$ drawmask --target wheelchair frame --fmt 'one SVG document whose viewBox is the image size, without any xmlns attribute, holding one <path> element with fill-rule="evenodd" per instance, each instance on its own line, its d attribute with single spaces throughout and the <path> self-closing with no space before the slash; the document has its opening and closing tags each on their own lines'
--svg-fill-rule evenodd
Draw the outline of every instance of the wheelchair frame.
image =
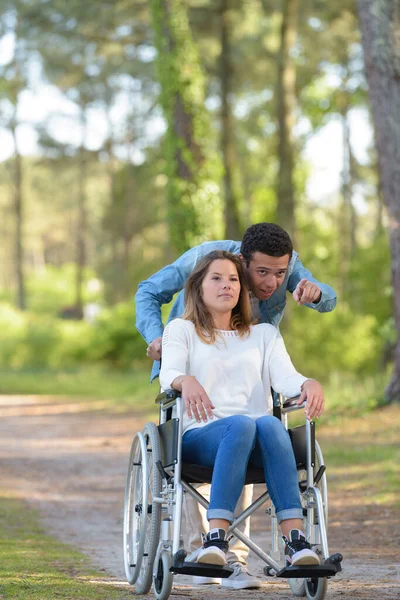
<svg viewBox="0 0 400 600">
<path fill-rule="evenodd" d="M 182 502 L 184 493 L 190 493 L 202 507 L 207 508 L 209 503 L 182 474 L 182 418 L 172 418 L 172 409 L 176 407 L 176 414 L 181 416 L 183 412 L 183 402 L 179 394 L 172 389 L 157 396 L 156 402 L 160 405 L 160 426 L 148 422 L 143 430 L 135 435 L 132 445 L 125 493 L 124 514 L 124 559 L 126 576 L 130 584 L 135 584 L 135 592 L 142 595 L 148 592 L 152 583 L 155 597 L 159 600 L 167 600 L 171 592 L 174 574 L 198 575 L 208 577 L 229 577 L 233 570 L 228 566 L 220 567 L 195 562 L 198 550 L 187 556 L 181 537 Z M 301 426 L 300 452 L 304 452 L 304 430 L 305 434 L 305 456 L 302 462 L 306 475 L 306 481 L 299 482 L 303 508 L 306 537 L 323 560 L 322 565 L 281 567 L 278 562 L 282 545 L 273 505 L 265 512 L 271 516 L 272 547 L 269 555 L 237 528 L 242 522 L 270 499 L 267 490 L 236 518 L 228 529 L 228 535 L 233 534 L 245 544 L 265 563 L 264 574 L 273 577 L 287 577 L 294 596 L 306 596 L 311 600 L 323 600 L 327 587 L 327 579 L 340 571 L 342 558 L 340 554 L 329 555 L 326 527 L 328 505 L 326 475 L 322 454 L 314 433 L 314 424 L 306 419 L 305 426 Z M 287 429 L 287 414 L 303 407 L 297 404 L 298 397 L 284 401 L 280 396 L 280 405 L 277 409 L 278 415 Z M 296 456 L 295 441 L 298 437 L 292 440 Z"/>
</svg>

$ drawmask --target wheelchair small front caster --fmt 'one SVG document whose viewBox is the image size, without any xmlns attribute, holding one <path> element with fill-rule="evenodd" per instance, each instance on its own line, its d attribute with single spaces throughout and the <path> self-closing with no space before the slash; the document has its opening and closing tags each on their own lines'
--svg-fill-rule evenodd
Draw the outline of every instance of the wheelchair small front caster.
<svg viewBox="0 0 400 600">
<path fill-rule="evenodd" d="M 328 582 L 326 578 L 317 578 L 305 580 L 305 592 L 308 600 L 322 600 L 325 596 L 327 590 Z"/>
<path fill-rule="evenodd" d="M 265 575 L 269 577 L 273 577 L 276 575 L 276 571 L 273 567 L 265 566 L 263 570 Z"/>
<path fill-rule="evenodd" d="M 170 570 L 172 563 L 171 553 L 164 549 L 155 557 L 153 576 L 153 586 L 154 594 L 157 600 L 167 600 L 171 594 L 173 579 L 173 574 Z"/>
<path fill-rule="evenodd" d="M 301 578 L 292 578 L 288 579 L 289 586 L 291 590 L 293 595 L 296 597 L 305 597 L 306 595 L 306 580 Z"/>
</svg>

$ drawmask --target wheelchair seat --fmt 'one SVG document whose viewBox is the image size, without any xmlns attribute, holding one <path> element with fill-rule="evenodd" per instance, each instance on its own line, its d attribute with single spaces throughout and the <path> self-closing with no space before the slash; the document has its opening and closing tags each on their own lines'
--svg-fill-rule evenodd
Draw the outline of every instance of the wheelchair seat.
<svg viewBox="0 0 400 600">
<path fill-rule="evenodd" d="M 181 477 L 189 483 L 211 483 L 212 479 L 213 469 L 199 465 L 182 462 Z M 245 485 L 252 484 L 265 483 L 264 469 L 248 468 L 246 476 Z"/>
</svg>

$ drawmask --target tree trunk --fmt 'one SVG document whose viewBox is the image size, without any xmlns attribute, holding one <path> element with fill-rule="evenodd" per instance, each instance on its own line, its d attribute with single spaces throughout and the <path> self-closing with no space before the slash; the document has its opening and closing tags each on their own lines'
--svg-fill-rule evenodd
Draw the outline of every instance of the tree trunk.
<svg viewBox="0 0 400 600">
<path fill-rule="evenodd" d="M 86 243 L 85 243 L 87 224 L 86 197 L 86 163 L 85 150 L 82 144 L 79 152 L 78 195 L 78 208 L 76 236 L 76 280 L 75 303 L 75 316 L 79 319 L 83 318 L 83 293 L 84 271 L 86 264 Z"/>
<path fill-rule="evenodd" d="M 231 102 L 232 98 L 232 81 L 233 71 L 231 58 L 230 32 L 232 27 L 230 17 L 229 8 L 230 0 L 221 0 L 220 13 L 220 21 L 221 25 L 220 32 L 221 45 L 220 66 L 219 74 L 221 90 L 221 151 L 223 159 L 224 175 L 223 174 L 224 197 L 224 211 L 225 231 L 224 238 L 229 239 L 238 240 L 241 236 L 241 231 L 239 211 L 239 200 L 234 180 L 236 161 L 234 135 L 234 127 Z"/>
<path fill-rule="evenodd" d="M 210 239 L 215 233 L 215 225 L 219 219 L 219 190 L 215 183 L 219 174 L 218 159 L 214 156 L 209 144 L 210 134 L 209 117 L 204 104 L 205 94 L 205 83 L 197 48 L 192 38 L 187 12 L 187 4 L 182 0 L 152 0 L 153 19 L 155 35 L 155 43 L 158 53 L 158 73 L 161 85 L 161 103 L 167 122 L 166 149 L 168 184 L 167 188 L 169 237 L 171 244 L 176 250 L 181 252 L 203 239 Z"/>
<path fill-rule="evenodd" d="M 339 110 L 341 115 L 343 150 L 343 166 L 341 176 L 341 186 L 342 204 L 339 216 L 339 248 L 341 289 L 343 297 L 347 297 L 351 292 L 351 281 L 349 278 L 349 269 L 356 250 L 356 213 L 353 204 L 353 191 L 355 175 L 355 161 L 350 142 L 350 130 L 348 116 L 350 98 L 346 88 L 346 81 L 344 81 L 344 88 L 341 93 Z"/>
<path fill-rule="evenodd" d="M 394 303 L 394 312 L 397 335 L 394 370 L 391 381 L 385 392 L 387 403 L 400 402 L 400 19 L 398 2 L 391 0 L 357 0 L 363 44 L 366 73 L 369 86 L 369 92 L 377 146 L 381 186 L 383 198 L 388 211 L 390 231 L 390 242 L 392 262 L 392 279 Z"/>
<path fill-rule="evenodd" d="M 277 92 L 276 97 L 279 143 L 278 153 L 279 159 L 279 168 L 277 188 L 278 205 L 277 210 L 277 221 L 293 238 L 295 231 L 295 196 L 293 178 L 294 151 L 293 130 L 295 119 L 294 112 L 296 104 L 296 68 L 292 57 L 297 38 L 298 4 L 298 0 L 284 0 L 283 4 L 280 49 L 278 63 Z"/>
<path fill-rule="evenodd" d="M 25 290 L 24 271 L 23 230 L 23 196 L 22 183 L 23 179 L 22 160 L 18 147 L 17 138 L 16 125 L 12 124 L 11 131 L 14 142 L 15 153 L 14 160 L 14 191 L 13 200 L 15 219 L 15 271 L 17 288 L 16 303 L 20 310 L 25 310 L 26 306 Z"/>
</svg>

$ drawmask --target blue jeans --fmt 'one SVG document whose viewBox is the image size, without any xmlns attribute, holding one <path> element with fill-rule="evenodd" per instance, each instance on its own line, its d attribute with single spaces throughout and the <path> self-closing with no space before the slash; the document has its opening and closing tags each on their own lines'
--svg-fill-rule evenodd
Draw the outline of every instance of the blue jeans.
<svg viewBox="0 0 400 600">
<path fill-rule="evenodd" d="M 289 435 L 282 423 L 275 417 L 267 415 L 255 420 L 243 415 L 236 415 L 213 421 L 202 427 L 189 430 L 184 434 L 182 442 L 182 461 L 213 468 L 210 501 L 207 519 L 224 519 L 232 523 L 235 508 L 243 487 L 248 466 L 264 469 L 266 485 L 275 508 L 278 522 L 288 519 L 302 518 L 302 512 L 295 459 Z"/>
</svg>

